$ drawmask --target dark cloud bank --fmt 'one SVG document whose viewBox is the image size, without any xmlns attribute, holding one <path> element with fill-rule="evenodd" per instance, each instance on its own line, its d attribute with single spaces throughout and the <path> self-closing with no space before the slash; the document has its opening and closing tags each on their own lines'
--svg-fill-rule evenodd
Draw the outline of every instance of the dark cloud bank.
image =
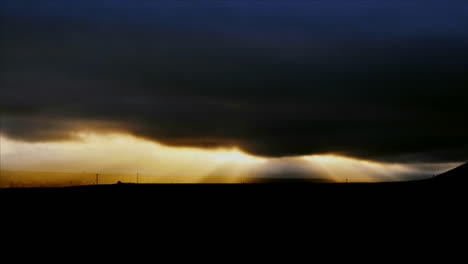
<svg viewBox="0 0 468 264">
<path fill-rule="evenodd" d="M 186 145 L 210 147 L 235 145 L 252 154 L 268 156 L 282 156 L 327 153 L 338 153 L 361 158 L 392 161 L 468 161 L 468 18 L 468 5 L 466 1 L 240 1 L 37 1 L 3 0 L 2 4 L 1 25 L 1 86 L 0 107 L 4 115 L 5 133 L 10 137 L 30 141 L 66 139 L 71 131 L 81 128 L 124 131 L 172 145 Z"/>
</svg>

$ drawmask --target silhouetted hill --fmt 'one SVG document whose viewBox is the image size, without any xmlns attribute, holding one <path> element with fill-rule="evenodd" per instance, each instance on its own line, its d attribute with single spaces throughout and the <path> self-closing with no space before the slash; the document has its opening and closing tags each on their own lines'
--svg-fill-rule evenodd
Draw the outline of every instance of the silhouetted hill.
<svg viewBox="0 0 468 264">
<path fill-rule="evenodd" d="M 216 206 L 216 211 L 220 208 L 249 208 L 254 212 L 268 208 L 275 210 L 282 206 L 286 208 L 295 207 L 308 212 L 312 209 L 325 208 L 336 211 L 341 210 L 348 210 L 350 215 L 355 214 L 354 209 L 358 206 L 368 207 L 368 211 L 375 211 L 378 207 L 385 211 L 398 208 L 399 213 L 403 207 L 413 209 L 429 208 L 433 210 L 434 206 L 452 206 L 458 202 L 466 200 L 464 184 L 458 184 L 465 181 L 468 167 L 465 165 L 454 170 L 428 180 L 404 182 L 372 183 L 325 183 L 314 181 L 264 179 L 259 183 L 281 183 L 279 184 L 231 184 L 223 185 L 203 184 L 199 185 L 187 184 L 127 184 L 97 185 L 50 188 L 8 188 L 0 189 L 0 201 L 8 201 L 8 207 L 21 208 L 35 208 L 40 211 L 42 207 L 52 206 L 56 210 L 62 210 L 66 208 L 95 208 L 118 211 L 140 208 L 144 211 L 179 210 L 183 212 L 182 208 L 195 214 L 200 214 L 197 210 L 200 206 L 209 205 Z M 90 214 L 84 209 L 83 215 Z"/>
<path fill-rule="evenodd" d="M 253 178 L 249 183 L 267 184 L 271 183 L 286 184 L 284 183 L 297 184 L 317 184 L 334 183 L 333 181 L 325 179 L 313 178 Z"/>
<path fill-rule="evenodd" d="M 431 179 L 431 181 L 435 182 L 446 183 L 456 184 L 463 183 L 467 183 L 468 181 L 468 163 L 466 163 L 456 168 L 441 174 Z"/>
</svg>

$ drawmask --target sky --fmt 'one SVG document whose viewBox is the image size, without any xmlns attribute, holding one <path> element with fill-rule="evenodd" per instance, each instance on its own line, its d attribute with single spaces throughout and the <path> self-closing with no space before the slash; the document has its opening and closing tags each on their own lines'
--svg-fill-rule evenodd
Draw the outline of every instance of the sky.
<svg viewBox="0 0 468 264">
<path fill-rule="evenodd" d="M 468 161 L 467 89 L 468 35 L 468 2 L 463 0 L 441 1 L 330 0 L 326 1 L 272 0 L 193 1 L 53 0 L 2 0 L 0 22 L 1 78 L 0 109 L 2 116 L 2 140 L 9 146 L 8 154 L 2 149 L 2 168 L 21 170 L 67 170 L 86 166 L 98 171 L 92 151 L 73 149 L 76 144 L 89 146 L 97 153 L 106 153 L 107 147 L 103 142 L 122 147 L 109 158 L 99 158 L 100 162 L 113 164 L 127 156 L 144 158 L 148 173 L 158 161 L 144 155 L 147 148 L 158 151 L 160 157 L 175 150 L 178 154 L 164 164 L 184 164 L 193 151 L 223 156 L 220 151 L 233 151 L 245 161 L 252 159 L 277 164 L 267 174 L 312 174 L 329 175 L 323 172 L 314 173 L 320 166 L 335 169 L 346 167 L 348 175 L 356 175 L 351 162 L 359 162 L 359 173 L 382 181 L 386 170 L 398 178 L 409 175 L 434 173 Z M 212 160 L 200 154 L 205 159 L 194 163 L 199 173 L 212 167 Z M 241 175 L 263 174 L 247 163 L 231 167 L 245 167 Z M 311 162 L 307 157 L 326 157 L 306 170 Z M 118 167 L 119 171 L 136 170 L 131 163 Z M 371 173 L 366 170 L 368 163 L 380 166 Z M 146 147 L 130 148 L 132 140 Z M 47 156 L 50 162 L 38 162 L 38 156 Z M 413 173 L 397 170 L 395 166 L 407 168 Z M 128 138 L 126 147 L 116 142 Z M 334 164 L 324 165 L 332 156 Z"/>
</svg>

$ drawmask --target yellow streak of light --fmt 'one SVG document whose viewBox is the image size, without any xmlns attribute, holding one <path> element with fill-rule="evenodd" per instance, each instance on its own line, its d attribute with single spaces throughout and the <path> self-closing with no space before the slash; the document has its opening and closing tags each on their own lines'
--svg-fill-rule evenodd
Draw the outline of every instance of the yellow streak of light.
<svg viewBox="0 0 468 264">
<path fill-rule="evenodd" d="M 388 163 L 382 163 L 370 161 L 335 155 L 331 154 L 326 155 L 315 155 L 303 156 L 302 159 L 310 162 L 311 166 L 316 166 L 320 167 L 327 172 L 328 176 L 339 182 L 344 182 L 347 180 L 357 182 L 393 181 L 402 180 L 398 175 L 413 173 L 415 169 L 408 165 L 395 163 L 396 164 Z"/>
<path fill-rule="evenodd" d="M 3 163 L 10 170 L 44 171 L 55 172 L 78 172 L 85 171 L 106 174 L 119 173 L 132 174 L 138 172 L 145 176 L 148 182 L 195 182 L 206 181 L 205 177 L 209 176 L 213 179 L 217 177 L 227 177 L 229 182 L 238 182 L 244 173 L 253 166 L 264 163 L 267 159 L 249 155 L 236 148 L 205 149 L 188 147 L 172 147 L 124 134 L 109 134 L 77 133 L 76 137 L 80 140 L 73 141 L 32 143 L 22 142 L 4 138 L 2 153 L 6 159 Z"/>
<path fill-rule="evenodd" d="M 318 177 L 325 178 L 338 182 L 367 182 L 404 180 L 405 175 L 414 175 L 420 172 L 431 172 L 431 168 L 441 170 L 455 167 L 458 164 L 429 164 L 429 169 L 423 167 L 428 164 L 406 164 L 374 162 L 336 155 L 313 155 L 283 158 L 264 158 L 250 155 L 237 148 L 228 148 L 206 149 L 190 147 L 173 147 L 125 134 L 102 134 L 86 132 L 80 132 L 75 135 L 77 139 L 72 141 L 32 143 L 16 141 L 9 138 L 2 137 L 2 169 L 16 171 L 39 171 L 67 173 L 89 178 L 81 181 L 91 183 L 96 172 L 101 174 L 100 183 L 114 183 L 118 180 L 125 182 L 135 182 L 135 176 L 138 171 L 145 183 L 158 183 L 237 182 L 248 182 L 250 177 L 258 177 L 262 175 L 269 177 L 274 174 L 275 170 L 284 170 L 284 165 L 297 166 L 304 166 L 306 170 L 305 177 Z M 70 181 L 72 176 L 67 177 L 48 174 L 43 175 L 57 181 Z M 287 171 L 284 177 L 288 177 Z"/>
</svg>

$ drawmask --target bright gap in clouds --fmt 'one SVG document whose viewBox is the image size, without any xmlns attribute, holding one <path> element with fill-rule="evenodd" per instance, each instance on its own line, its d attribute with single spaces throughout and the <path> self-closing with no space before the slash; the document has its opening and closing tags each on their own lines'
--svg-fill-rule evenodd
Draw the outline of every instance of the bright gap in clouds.
<svg viewBox="0 0 468 264">
<path fill-rule="evenodd" d="M 21 142 L 2 137 L 1 163 L 4 176 L 0 183 L 4 185 L 18 179 L 25 183 L 33 181 L 27 177 L 33 172 L 55 172 L 60 174 L 42 173 L 41 176 L 35 175 L 34 182 L 39 182 L 65 184 L 73 180 L 86 184 L 92 184 L 96 173 L 101 174 L 100 183 L 112 184 L 118 180 L 125 182 L 134 182 L 136 173 L 140 173 L 142 183 L 164 183 L 173 182 L 188 183 L 211 182 L 227 182 L 232 183 L 249 182 L 273 178 L 300 178 L 321 179 L 339 182 L 350 181 L 367 182 L 409 180 L 432 176 L 457 166 L 457 163 L 432 164 L 387 164 L 331 155 L 317 155 L 281 158 L 271 158 L 257 157 L 247 154 L 236 148 L 205 149 L 188 147 L 172 147 L 124 134 L 111 134 L 77 133 L 75 141 L 36 143 Z M 23 171 L 23 174 L 17 172 L 13 178 L 13 171 Z"/>
</svg>

